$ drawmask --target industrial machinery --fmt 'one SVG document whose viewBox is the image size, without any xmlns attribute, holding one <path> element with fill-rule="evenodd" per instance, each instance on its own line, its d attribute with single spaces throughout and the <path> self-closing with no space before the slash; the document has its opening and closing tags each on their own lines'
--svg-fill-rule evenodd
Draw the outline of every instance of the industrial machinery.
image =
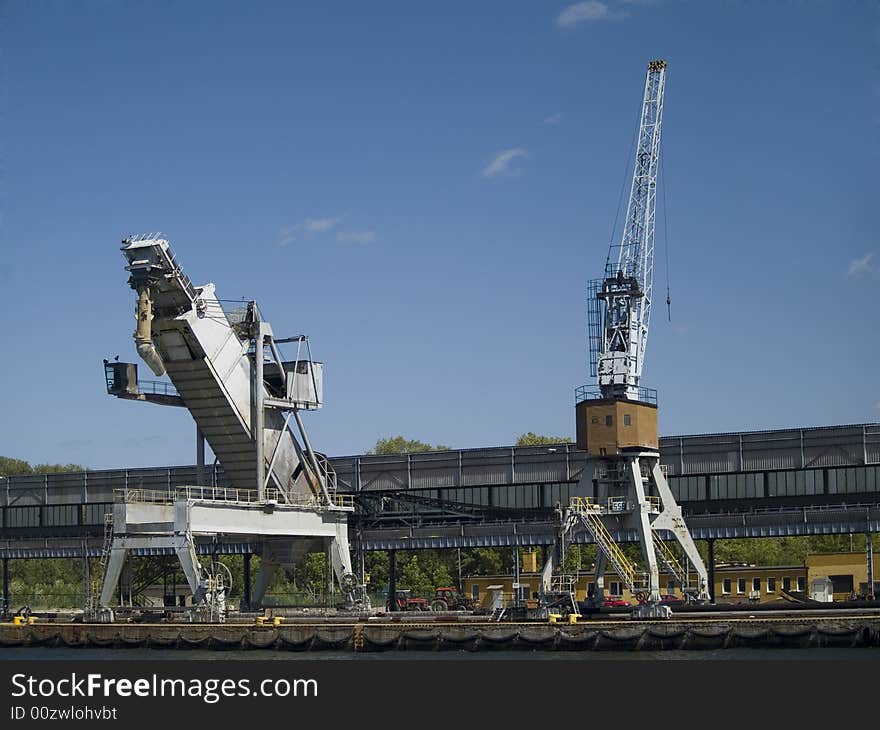
<svg viewBox="0 0 880 730">
<path fill-rule="evenodd" d="M 362 605 L 366 594 L 352 572 L 346 521 L 354 505 L 336 492 L 336 476 L 326 457 L 313 450 L 299 413 L 320 408 L 323 401 L 323 365 L 312 360 L 307 336 L 276 338 L 255 301 L 224 303 L 216 297 L 214 284 L 195 286 L 178 264 L 165 237 L 151 234 L 122 240 L 130 285 L 137 293 L 135 341 L 138 353 L 157 377 L 167 373 L 171 384 L 138 380 L 136 363 L 104 361 L 108 392 L 116 397 L 185 407 L 196 421 L 199 470 L 195 484 L 157 491 L 127 487 L 118 494 L 105 542 L 105 572 L 99 607 L 108 609 L 127 554 L 131 548 L 173 549 L 180 561 L 197 606 L 207 606 L 208 616 L 216 616 L 225 589 L 223 579 L 200 565 L 195 544 L 223 535 L 254 543 L 262 558 L 251 604 L 258 606 L 277 567 L 300 561 L 308 551 L 325 550 L 349 605 Z M 223 467 L 224 486 L 203 484 L 205 439 Z M 296 357 L 284 360 L 280 349 L 283 344 L 296 344 Z"/>
<path fill-rule="evenodd" d="M 593 603 L 600 607 L 604 601 L 604 574 L 608 562 L 640 603 L 632 614 L 637 617 L 664 619 L 672 610 L 661 601 L 658 573 L 658 558 L 675 575 L 684 592 L 699 600 L 708 600 L 707 572 L 671 491 L 659 459 L 656 391 L 642 386 L 641 379 L 651 315 L 656 194 L 666 70 L 666 61 L 653 59 L 648 65 L 640 118 L 633 178 L 620 244 L 612 241 L 606 261 L 604 278 L 590 282 L 588 289 L 588 315 L 591 377 L 598 377 L 598 390 L 584 385 L 575 390 L 577 446 L 589 455 L 577 492 L 562 516 L 559 548 L 544 569 L 544 589 L 550 592 L 555 560 L 559 562 L 574 531 L 586 529 L 598 545 Z M 643 565 L 637 565 L 618 544 L 620 537 L 634 538 L 640 543 Z M 672 536 L 685 552 L 684 567 L 675 551 L 663 541 Z"/>
<path fill-rule="evenodd" d="M 454 587 L 441 587 L 436 589 L 431 605 L 432 610 L 437 612 L 450 611 L 474 611 L 476 608 L 476 602 L 471 598 L 462 594 Z"/>
<path fill-rule="evenodd" d="M 396 589 L 395 594 L 395 610 L 400 611 L 429 611 L 429 606 L 427 599 L 417 596 L 412 596 L 412 591 L 409 589 Z M 387 610 L 393 610 L 389 600 L 386 606 Z"/>
</svg>

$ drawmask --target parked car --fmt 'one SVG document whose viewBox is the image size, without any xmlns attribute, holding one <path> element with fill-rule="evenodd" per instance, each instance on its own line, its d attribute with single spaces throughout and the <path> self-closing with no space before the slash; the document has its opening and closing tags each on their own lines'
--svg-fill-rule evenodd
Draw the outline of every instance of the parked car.
<svg viewBox="0 0 880 730">
<path fill-rule="evenodd" d="M 608 607 L 626 607 L 632 605 L 627 601 L 622 599 L 616 598 L 606 598 L 604 602 L 603 601 L 603 606 Z"/>
<path fill-rule="evenodd" d="M 683 598 L 676 596 L 672 594 L 666 594 L 661 597 L 661 602 L 664 604 L 671 604 L 680 605 L 685 603 L 685 600 Z"/>
</svg>

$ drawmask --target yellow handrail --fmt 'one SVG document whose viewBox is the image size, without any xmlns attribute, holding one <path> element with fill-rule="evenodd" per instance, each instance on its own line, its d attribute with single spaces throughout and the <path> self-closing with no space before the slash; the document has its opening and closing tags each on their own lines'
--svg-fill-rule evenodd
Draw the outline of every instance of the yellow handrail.
<svg viewBox="0 0 880 730">
<path fill-rule="evenodd" d="M 579 513 L 592 512 L 598 512 L 602 511 L 602 507 L 592 501 L 592 498 L 579 496 L 570 496 L 569 508 L 574 511 Z"/>
<path fill-rule="evenodd" d="M 595 512 L 583 512 L 584 516 L 589 522 L 594 532 L 594 536 L 606 551 L 613 564 L 623 573 L 621 576 L 631 588 L 635 583 L 635 568 L 614 540 L 613 537 L 598 517 Z"/>
<path fill-rule="evenodd" d="M 679 581 L 684 583 L 686 578 L 684 569 L 673 552 L 658 536 L 656 531 L 652 531 L 653 533 L 655 546 L 659 548 L 661 558 Z"/>
</svg>

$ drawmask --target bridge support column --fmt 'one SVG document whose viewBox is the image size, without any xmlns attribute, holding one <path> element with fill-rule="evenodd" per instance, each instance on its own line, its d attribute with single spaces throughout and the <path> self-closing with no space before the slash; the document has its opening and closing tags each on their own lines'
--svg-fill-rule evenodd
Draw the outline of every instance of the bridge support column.
<svg viewBox="0 0 880 730">
<path fill-rule="evenodd" d="M 243 557 L 243 603 L 247 610 L 250 611 L 251 603 L 251 561 L 252 555 L 249 553 L 245 553 Z"/>
<path fill-rule="evenodd" d="M 8 568 L 9 558 L 4 557 L 2 561 L 2 603 L 0 603 L 0 616 L 5 617 L 9 614 L 9 579 Z"/>
<path fill-rule="evenodd" d="M 710 601 L 713 605 L 715 602 L 715 558 L 714 553 L 715 539 L 707 539 L 708 551 L 708 564 L 707 568 L 708 578 L 708 589 Z"/>
<path fill-rule="evenodd" d="M 397 611 L 396 594 L 396 550 L 389 550 L 389 607 L 388 611 Z"/>
<path fill-rule="evenodd" d="M 83 604 L 85 612 L 88 613 L 92 607 L 92 599 L 90 562 L 85 542 L 83 542 L 83 562 L 82 566 L 83 588 Z"/>
<path fill-rule="evenodd" d="M 198 424 L 196 427 L 196 452 L 197 474 L 197 484 L 200 486 L 206 486 L 205 471 L 205 438 Z"/>
<path fill-rule="evenodd" d="M 519 547 L 517 546 L 513 548 L 514 552 L 514 600 L 516 605 L 518 605 L 521 599 L 520 576 L 520 560 Z"/>
<path fill-rule="evenodd" d="M 875 600 L 874 583 L 874 571 L 873 548 L 873 536 L 871 532 L 867 532 L 866 535 L 867 581 L 867 597 L 871 600 Z"/>
</svg>

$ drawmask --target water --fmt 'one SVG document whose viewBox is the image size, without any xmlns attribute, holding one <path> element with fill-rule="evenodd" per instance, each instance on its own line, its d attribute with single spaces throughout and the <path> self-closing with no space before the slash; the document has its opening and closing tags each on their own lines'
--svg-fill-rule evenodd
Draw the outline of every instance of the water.
<svg viewBox="0 0 880 730">
<path fill-rule="evenodd" d="M 402 660 L 449 661 L 496 661 L 500 660 L 533 661 L 537 660 L 594 662 L 627 660 L 638 661 L 666 660 L 681 661 L 712 661 L 763 660 L 816 661 L 831 660 L 880 662 L 880 647 L 854 648 L 757 649 L 737 648 L 710 650 L 621 651 L 466 651 L 395 651 L 355 653 L 351 651 L 318 651 L 304 652 L 265 650 L 222 650 L 123 648 L 118 649 L 31 647 L 11 647 L 0 649 L 0 661 L 33 660 L 109 660 L 201 660 L 222 661 L 253 660 L 292 661 L 391 661 Z"/>
</svg>

